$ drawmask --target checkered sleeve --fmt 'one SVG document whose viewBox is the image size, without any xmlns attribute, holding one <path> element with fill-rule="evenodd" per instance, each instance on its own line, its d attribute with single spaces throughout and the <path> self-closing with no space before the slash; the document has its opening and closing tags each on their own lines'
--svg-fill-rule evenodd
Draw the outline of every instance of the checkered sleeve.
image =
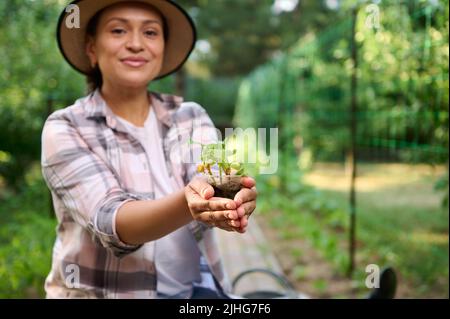
<svg viewBox="0 0 450 319">
<path fill-rule="evenodd" d="M 42 144 L 41 165 L 43 176 L 49 188 L 63 203 L 67 212 L 75 222 L 90 231 L 103 246 L 112 250 L 115 255 L 120 257 L 135 251 L 141 247 L 138 245 L 129 245 L 121 241 L 115 229 L 115 219 L 118 209 L 127 202 L 135 200 L 134 196 L 121 189 L 117 179 L 104 161 L 91 151 L 79 133 L 77 129 L 67 118 L 54 114 L 46 121 L 42 135 Z"/>
</svg>

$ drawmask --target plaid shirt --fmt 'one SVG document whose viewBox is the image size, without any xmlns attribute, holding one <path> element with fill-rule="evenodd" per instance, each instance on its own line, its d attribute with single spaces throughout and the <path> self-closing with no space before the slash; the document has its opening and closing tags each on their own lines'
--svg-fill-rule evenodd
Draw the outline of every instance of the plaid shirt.
<svg viewBox="0 0 450 319">
<path fill-rule="evenodd" d="M 157 281 L 154 257 L 155 241 L 138 246 L 128 245 L 120 240 L 115 230 L 115 219 L 118 208 L 130 201 L 154 199 L 149 159 L 142 145 L 130 135 L 105 102 L 99 92 L 95 92 L 79 100 L 73 105 L 52 114 L 46 121 L 42 135 L 42 174 L 52 194 L 54 208 L 58 221 L 57 238 L 54 246 L 52 268 L 45 285 L 48 298 L 155 298 Z M 181 189 L 193 178 L 200 150 L 188 144 L 190 139 L 204 143 L 217 141 L 217 132 L 210 118 L 202 107 L 194 103 L 184 103 L 180 97 L 150 93 L 155 114 L 162 127 L 163 149 L 173 189 Z M 213 275 L 225 291 L 230 291 L 219 257 L 213 229 L 195 221 L 188 225 L 197 242 L 205 263 L 199 269 Z M 202 278 L 209 278 L 204 272 Z M 148 172 L 146 177 L 142 172 Z"/>
</svg>

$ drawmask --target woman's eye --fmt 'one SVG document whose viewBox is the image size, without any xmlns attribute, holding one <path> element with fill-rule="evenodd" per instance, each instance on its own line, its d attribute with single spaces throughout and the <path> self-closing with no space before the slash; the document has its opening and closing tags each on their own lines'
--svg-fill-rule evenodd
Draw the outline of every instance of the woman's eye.
<svg viewBox="0 0 450 319">
<path fill-rule="evenodd" d="M 125 30 L 123 29 L 116 28 L 111 31 L 113 34 L 121 34 L 125 33 Z"/>
<path fill-rule="evenodd" d="M 145 31 L 145 35 L 150 37 L 154 37 L 158 35 L 158 34 L 157 32 L 152 30 L 147 30 L 149 31 Z"/>
</svg>

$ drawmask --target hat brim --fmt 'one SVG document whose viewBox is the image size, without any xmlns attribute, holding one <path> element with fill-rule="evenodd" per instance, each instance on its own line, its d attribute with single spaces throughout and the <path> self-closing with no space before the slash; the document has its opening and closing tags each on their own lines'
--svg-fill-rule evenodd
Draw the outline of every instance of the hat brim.
<svg viewBox="0 0 450 319">
<path fill-rule="evenodd" d="M 192 20 L 185 10 L 175 3 L 170 0 L 133 0 L 133 2 L 139 2 L 149 4 L 159 10 L 164 17 L 170 35 L 166 41 L 162 68 L 155 80 L 165 77 L 177 71 L 186 61 L 194 48 L 197 36 L 195 26 Z M 97 12 L 114 4 L 122 2 L 128 2 L 131 0 L 75 0 L 68 5 L 78 5 L 80 16 L 80 28 L 72 28 L 67 26 L 66 19 L 70 17 L 71 11 L 67 12 L 65 8 L 59 18 L 57 29 L 57 38 L 60 51 L 69 64 L 78 71 L 86 75 L 92 74 L 92 69 L 86 51 L 86 31 L 88 23 Z"/>
</svg>

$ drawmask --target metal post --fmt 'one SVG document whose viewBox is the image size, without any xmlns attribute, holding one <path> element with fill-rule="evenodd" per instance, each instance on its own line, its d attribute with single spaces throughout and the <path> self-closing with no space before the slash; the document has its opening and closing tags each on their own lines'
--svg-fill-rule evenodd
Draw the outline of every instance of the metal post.
<svg viewBox="0 0 450 319">
<path fill-rule="evenodd" d="M 357 99 L 358 81 L 357 73 L 358 69 L 358 51 L 356 39 L 356 29 L 358 14 L 358 9 L 356 6 L 353 10 L 352 37 L 351 44 L 352 42 L 352 49 L 351 53 L 353 64 L 353 68 L 351 80 L 351 114 L 350 118 L 351 138 L 350 163 L 351 176 L 350 199 L 350 217 L 349 252 L 349 261 L 348 276 L 352 277 L 354 271 L 355 265 L 356 235 L 356 188 L 357 166 L 357 145 L 356 141 L 357 133 L 357 121 L 358 103 Z"/>
</svg>

